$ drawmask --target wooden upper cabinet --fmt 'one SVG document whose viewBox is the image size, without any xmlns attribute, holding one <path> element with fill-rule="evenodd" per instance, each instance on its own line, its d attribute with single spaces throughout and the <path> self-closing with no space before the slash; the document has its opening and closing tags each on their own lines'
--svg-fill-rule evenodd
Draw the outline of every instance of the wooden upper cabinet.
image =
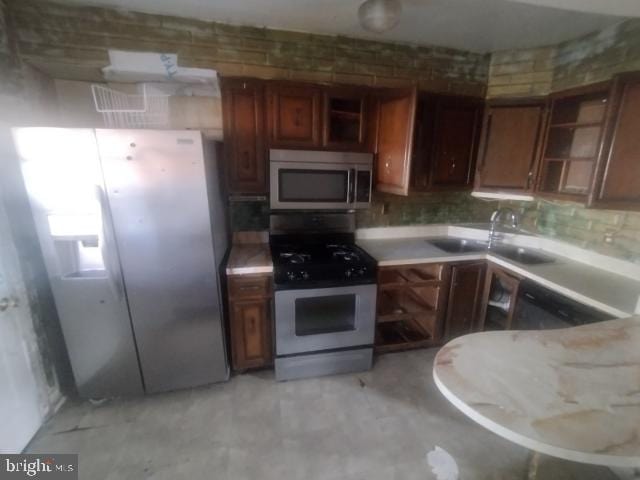
<svg viewBox="0 0 640 480">
<path fill-rule="evenodd" d="M 452 98 L 437 102 L 435 113 L 434 149 L 431 165 L 431 178 L 430 185 L 432 189 L 447 188 L 468 188 L 472 186 L 475 167 L 475 159 L 482 106 L 480 102 L 474 99 Z"/>
<path fill-rule="evenodd" d="M 267 169 L 265 131 L 265 110 L 264 91 L 262 82 L 256 80 L 244 79 L 224 78 L 221 85 L 223 113 L 223 122 L 225 153 L 225 168 L 227 176 L 228 192 L 234 194 L 253 193 L 265 193 L 267 189 Z"/>
<path fill-rule="evenodd" d="M 590 204 L 607 208 L 640 210 L 640 73 L 632 73 L 619 75 L 614 81 L 611 97 L 611 123 L 605 146 L 605 153 L 601 163 L 598 168 L 598 173 Z"/>
<path fill-rule="evenodd" d="M 348 150 L 361 151 L 366 149 L 366 123 L 367 97 L 366 90 L 362 88 L 340 87 L 329 87 L 324 89 L 323 98 L 323 146 L 328 149 L 341 151 Z"/>
<path fill-rule="evenodd" d="M 376 188 L 380 191 L 402 195 L 409 195 L 409 178 L 417 97 L 417 91 L 414 87 L 410 89 L 390 89 L 378 92 L 377 111 L 377 158 L 376 171 L 377 181 Z"/>
<path fill-rule="evenodd" d="M 482 105 L 482 99 L 464 97 L 442 96 L 422 94 L 418 102 L 412 159 L 412 189 L 422 191 L 454 189 L 465 189 L 470 187 L 473 181 Z"/>
<path fill-rule="evenodd" d="M 268 84 L 269 113 L 268 118 L 268 127 L 270 134 L 270 146 L 277 148 L 321 148 L 322 140 L 321 108 L 322 96 L 321 88 L 311 85 L 290 84 L 278 82 Z"/>
<path fill-rule="evenodd" d="M 475 184 L 475 190 L 522 193 L 532 191 L 535 185 L 538 152 L 543 131 L 546 101 L 537 99 L 512 102 L 499 102 L 489 103 L 485 109 Z"/>
<path fill-rule="evenodd" d="M 561 92 L 551 95 L 551 103 L 537 184 L 537 193 L 547 197 L 586 202 L 592 191 L 596 166 L 601 162 L 603 140 L 607 125 L 610 84 L 606 82 Z"/>
</svg>

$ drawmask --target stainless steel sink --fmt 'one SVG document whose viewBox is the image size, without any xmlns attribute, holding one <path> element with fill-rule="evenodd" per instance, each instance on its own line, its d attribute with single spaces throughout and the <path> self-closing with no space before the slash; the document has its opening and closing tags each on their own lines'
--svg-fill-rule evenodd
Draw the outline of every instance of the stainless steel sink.
<svg viewBox="0 0 640 480">
<path fill-rule="evenodd" d="M 510 245 L 499 244 L 493 246 L 489 251 L 487 242 L 476 240 L 460 238 L 436 238 L 425 240 L 430 244 L 448 253 L 459 253 L 486 252 L 526 265 L 535 265 L 553 263 L 556 259 L 539 251 Z"/>
<path fill-rule="evenodd" d="M 427 242 L 440 249 L 446 252 L 451 253 L 483 252 L 487 250 L 488 243 L 486 242 L 475 240 L 459 238 L 437 238 L 427 240 Z"/>
<path fill-rule="evenodd" d="M 522 264 L 529 265 L 536 265 L 556 262 L 555 258 L 537 251 L 509 245 L 497 245 L 492 247 L 488 252 Z"/>
</svg>

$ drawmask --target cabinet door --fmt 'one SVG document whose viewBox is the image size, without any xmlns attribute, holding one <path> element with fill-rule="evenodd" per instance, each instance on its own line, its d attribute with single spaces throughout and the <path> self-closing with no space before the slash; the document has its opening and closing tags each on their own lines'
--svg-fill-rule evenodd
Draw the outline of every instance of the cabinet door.
<svg viewBox="0 0 640 480">
<path fill-rule="evenodd" d="M 620 75 L 615 81 L 612 98 L 612 107 L 613 117 L 606 147 L 605 161 L 599 167 L 599 178 L 602 184 L 595 189 L 598 193 L 592 204 L 604 207 L 640 210 L 640 73 Z"/>
<path fill-rule="evenodd" d="M 229 193 L 263 193 L 267 191 L 267 171 L 265 143 L 264 116 L 264 94 L 262 82 L 245 79 L 224 79 L 222 83 L 223 117 L 224 138 L 227 180 Z"/>
<path fill-rule="evenodd" d="M 380 191 L 402 195 L 408 195 L 409 189 L 409 176 L 417 96 L 417 90 L 413 88 L 387 90 L 378 94 L 377 166 L 376 164 L 377 181 L 376 188 Z"/>
<path fill-rule="evenodd" d="M 231 302 L 231 335 L 233 368 L 237 370 L 266 366 L 272 364 L 272 344 L 270 318 L 270 299 L 254 299 L 252 300 L 235 300 Z"/>
<path fill-rule="evenodd" d="M 515 276 L 496 266 L 489 264 L 486 270 L 485 280 L 477 330 L 508 330 L 514 327 L 514 314 L 517 300 L 520 278 Z"/>
<path fill-rule="evenodd" d="M 275 83 L 269 86 L 269 126 L 271 147 L 318 148 L 321 144 L 321 92 L 318 87 Z"/>
<path fill-rule="evenodd" d="M 476 189 L 487 191 L 527 192 L 532 190 L 535 184 L 535 175 L 537 164 L 537 154 L 541 137 L 545 106 L 543 102 L 508 105 L 489 105 L 485 111 L 478 169 L 476 180 Z"/>
<path fill-rule="evenodd" d="M 445 337 L 449 339 L 472 332 L 477 324 L 477 319 L 481 303 L 485 272 L 485 262 L 477 263 L 454 265 L 451 268 L 451 284 L 448 303 L 445 326 Z"/>
<path fill-rule="evenodd" d="M 363 88 L 331 87 L 324 90 L 324 105 L 323 146 L 329 149 L 342 151 L 347 150 L 361 151 L 365 149 L 366 92 Z"/>
<path fill-rule="evenodd" d="M 546 127 L 545 140 L 542 152 L 536 189 L 541 196 L 587 203 L 593 195 L 593 189 L 596 167 L 602 163 L 604 135 L 610 118 L 609 98 L 610 94 L 610 82 L 603 82 L 552 94 L 550 98 L 550 113 Z"/>
<path fill-rule="evenodd" d="M 430 185 L 431 189 L 450 188 L 466 188 L 472 185 L 475 164 L 474 160 L 477 146 L 478 130 L 481 107 L 479 102 L 471 100 L 454 99 L 439 101 L 436 105 L 434 135 L 434 149 L 431 161 L 431 178 Z"/>
</svg>

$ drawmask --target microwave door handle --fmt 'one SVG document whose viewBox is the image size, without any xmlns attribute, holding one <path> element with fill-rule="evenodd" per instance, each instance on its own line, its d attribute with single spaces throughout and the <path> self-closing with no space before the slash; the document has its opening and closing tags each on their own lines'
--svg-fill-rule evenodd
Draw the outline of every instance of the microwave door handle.
<svg viewBox="0 0 640 480">
<path fill-rule="evenodd" d="M 348 174 L 348 203 L 352 205 L 355 201 L 355 193 L 356 185 L 355 187 L 356 177 L 356 170 L 354 169 L 349 169 Z"/>
</svg>

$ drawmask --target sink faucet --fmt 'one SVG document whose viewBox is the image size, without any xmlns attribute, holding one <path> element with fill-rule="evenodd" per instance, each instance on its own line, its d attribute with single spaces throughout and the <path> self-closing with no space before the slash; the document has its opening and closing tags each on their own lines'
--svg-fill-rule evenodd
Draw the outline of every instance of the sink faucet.
<svg viewBox="0 0 640 480">
<path fill-rule="evenodd" d="M 518 228 L 518 218 L 516 213 L 510 208 L 506 207 L 503 207 L 496 210 L 492 213 L 490 221 L 491 225 L 489 233 L 489 241 L 488 248 L 491 249 L 495 242 L 501 238 L 501 236 L 496 230 L 497 225 L 502 221 L 504 215 L 507 215 L 511 222 L 511 226 L 515 229 Z"/>
</svg>

